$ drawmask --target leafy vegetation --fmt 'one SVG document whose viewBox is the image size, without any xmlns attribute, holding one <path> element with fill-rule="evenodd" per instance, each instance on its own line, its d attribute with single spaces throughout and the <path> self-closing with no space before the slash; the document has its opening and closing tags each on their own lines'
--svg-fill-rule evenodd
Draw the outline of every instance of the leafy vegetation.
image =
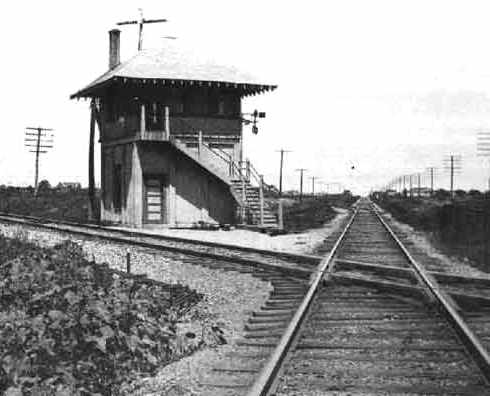
<svg viewBox="0 0 490 396">
<path fill-rule="evenodd" d="M 336 213 L 332 206 L 346 208 L 355 202 L 357 198 L 348 192 L 343 194 L 329 195 L 324 195 L 312 197 L 304 197 L 302 201 L 298 199 L 283 199 L 283 210 L 284 226 L 287 232 L 301 232 L 309 229 L 322 227 L 327 222 L 334 218 Z"/>
<path fill-rule="evenodd" d="M 8 239 L 0 236 L 0 364 L 0 393 L 7 395 L 114 395 L 124 383 L 140 375 L 153 374 L 156 369 L 192 351 L 197 346 L 186 347 L 185 339 L 196 337 L 191 333 L 179 334 L 176 328 L 177 320 L 201 299 L 201 295 L 182 286 L 161 284 L 141 276 L 131 276 L 85 260 L 80 247 L 72 242 L 66 242 L 51 249 L 42 249 L 19 239 Z"/>
<path fill-rule="evenodd" d="M 411 225 L 417 229 L 428 232 L 435 243 L 447 253 L 472 260 L 477 266 L 486 271 L 490 271 L 490 196 L 473 191 L 468 193 L 459 191 L 454 200 L 449 199 L 442 189 L 436 193 L 433 198 L 415 198 L 410 199 L 397 196 L 379 195 L 376 201 L 381 206 L 399 220 Z"/>
</svg>

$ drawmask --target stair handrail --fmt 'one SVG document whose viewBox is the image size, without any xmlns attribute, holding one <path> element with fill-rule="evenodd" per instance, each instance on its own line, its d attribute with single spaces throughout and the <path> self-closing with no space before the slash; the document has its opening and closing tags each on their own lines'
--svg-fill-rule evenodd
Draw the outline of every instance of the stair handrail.
<svg viewBox="0 0 490 396">
<path fill-rule="evenodd" d="M 218 148 L 213 148 L 203 141 L 203 135 L 202 130 L 197 130 L 196 134 L 188 134 L 193 137 L 197 137 L 198 151 L 198 156 L 200 157 L 202 148 L 204 147 L 227 164 L 229 176 L 231 178 L 238 176 L 242 185 L 242 202 L 240 206 L 240 209 L 242 220 L 245 223 L 246 212 L 248 207 L 246 196 L 245 179 L 241 167 L 233 159 L 231 155 Z M 263 223 L 263 198 L 262 183 L 261 186 L 261 226 Z M 168 134 L 167 139 L 175 141 L 179 141 L 173 135 Z M 192 126 L 185 121 L 181 120 L 185 124 L 194 132 L 196 131 Z M 166 107 L 166 112 L 165 114 L 166 120 L 168 123 L 169 117 L 168 110 Z M 166 126 L 167 131 L 169 132 L 169 122 Z"/>
<path fill-rule="evenodd" d="M 249 208 L 246 184 L 251 185 L 253 180 L 259 188 L 259 200 L 260 208 L 259 221 L 261 226 L 264 226 L 264 214 L 265 210 L 264 193 L 264 186 L 267 186 L 264 182 L 263 175 L 259 174 L 257 170 L 250 161 L 248 158 L 246 161 L 234 161 L 231 155 L 227 153 L 223 150 L 217 147 L 211 147 L 210 144 L 203 141 L 203 135 L 201 130 L 196 134 L 189 134 L 188 136 L 192 138 L 196 138 L 198 146 L 198 156 L 201 157 L 201 150 L 205 149 L 212 153 L 227 165 L 230 179 L 237 176 L 241 184 L 241 195 L 240 216 L 245 224 L 246 216 Z M 174 136 L 172 140 L 177 140 Z"/>
<path fill-rule="evenodd" d="M 247 166 L 247 174 L 249 178 L 249 183 L 253 177 L 257 183 L 259 190 L 259 199 L 260 211 L 259 218 L 261 227 L 264 225 L 264 212 L 265 208 L 264 195 L 264 178 L 257 170 L 248 158 L 246 162 Z"/>
<path fill-rule="evenodd" d="M 228 166 L 229 177 L 233 177 L 235 171 L 237 167 L 232 163 L 234 162 L 232 158 L 229 154 L 218 148 L 213 148 L 209 145 L 203 141 L 203 135 L 202 130 L 198 129 L 194 127 L 189 123 L 181 119 L 180 122 L 187 126 L 190 129 L 191 133 L 186 135 L 193 138 L 197 140 L 198 147 L 198 151 L 200 151 L 202 146 L 206 148 L 215 155 L 227 164 Z"/>
<path fill-rule="evenodd" d="M 216 148 L 211 147 L 210 145 L 202 141 L 202 145 L 219 158 L 226 163 L 228 167 L 229 177 L 239 176 L 241 179 L 242 175 L 240 169 L 237 163 L 233 160 L 232 156 L 221 149 L 216 147 Z"/>
<path fill-rule="evenodd" d="M 259 174 L 255 167 L 253 165 L 250 160 L 246 160 L 248 161 L 247 163 L 249 167 L 249 172 L 251 176 L 253 176 L 259 186 L 263 183 L 263 176 Z"/>
</svg>

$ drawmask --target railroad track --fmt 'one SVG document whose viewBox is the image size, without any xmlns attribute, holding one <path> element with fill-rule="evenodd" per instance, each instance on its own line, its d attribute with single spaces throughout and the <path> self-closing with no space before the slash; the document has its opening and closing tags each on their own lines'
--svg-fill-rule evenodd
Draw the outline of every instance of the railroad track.
<svg viewBox="0 0 490 396">
<path fill-rule="evenodd" d="M 142 231 L 115 229 L 111 227 L 60 221 L 36 217 L 0 213 L 0 222 L 15 224 L 69 234 L 147 248 L 184 254 L 207 259 L 215 259 L 221 262 L 228 261 L 231 266 L 236 265 L 264 268 L 274 271 L 279 271 L 288 276 L 306 279 L 312 274 L 324 255 L 331 251 L 335 242 L 342 232 L 342 228 L 329 237 L 316 251 L 317 255 L 294 254 L 213 242 L 153 234 Z M 424 263 L 429 260 L 431 270 L 430 274 L 452 296 L 466 306 L 490 306 L 490 279 L 465 276 L 442 272 L 441 265 L 427 256 L 423 256 Z M 370 279 L 376 279 L 376 274 L 381 274 L 384 280 L 391 269 L 374 261 L 337 260 L 337 274 L 341 276 L 340 268 L 349 270 L 348 274 L 356 274 L 361 277 L 367 274 Z M 395 273 L 398 279 L 403 279 L 404 269 L 398 269 Z M 415 249 L 416 258 L 420 256 Z M 408 270 L 408 277 L 412 276 Z"/>
<path fill-rule="evenodd" d="M 130 230 L 116 229 L 109 227 L 51 220 L 29 216 L 0 213 L 0 222 L 31 227 L 90 238 L 95 238 L 103 240 L 148 248 L 185 254 L 203 258 L 220 260 L 235 264 L 247 265 L 259 268 L 264 268 L 275 271 L 279 271 L 287 275 L 300 278 L 308 278 L 311 273 L 321 260 L 321 256 L 295 254 L 212 242 L 152 234 Z"/>
<path fill-rule="evenodd" d="M 202 383 L 203 394 L 222 395 L 253 394 L 367 394 L 486 394 L 488 382 L 484 369 L 485 358 L 477 358 L 478 352 L 456 337 L 457 326 L 442 315 L 430 288 L 416 271 L 394 235 L 366 202 L 362 202 L 345 230 L 338 231 L 337 237 L 327 241 L 324 251 L 331 251 L 327 259 L 323 260 L 324 274 L 315 270 L 322 259 L 318 256 L 289 254 L 208 242 L 178 238 L 65 222 L 54 222 L 32 217 L 0 215 L 0 221 L 59 232 L 189 255 L 209 267 L 250 273 L 271 283 L 273 290 L 267 303 L 252 315 L 245 327 L 245 338 L 238 343 L 241 351 L 225 357 L 213 370 L 215 376 L 208 376 Z M 438 272 L 437 263 L 431 263 L 429 281 L 437 280 L 443 287 L 436 290 L 449 305 L 459 311 L 485 346 L 490 347 L 489 280 Z M 289 344 L 273 375 L 262 370 L 271 367 L 270 357 L 275 355 L 288 338 Z M 256 391 L 255 378 L 258 382 L 270 374 L 272 390 Z M 307 281 L 314 274 L 318 284 L 316 288 L 310 288 Z"/>
<path fill-rule="evenodd" d="M 485 329 L 490 312 L 473 310 L 464 312 L 464 318 L 459 314 L 460 307 L 411 256 L 382 218 L 377 214 L 369 201 L 362 200 L 329 254 L 318 267 L 309 284 L 287 285 L 280 289 L 281 295 L 273 296 L 261 310 L 253 314 L 246 326 L 247 331 L 240 351 L 224 358 L 222 363 L 215 367 L 215 376 L 204 380 L 201 395 L 393 395 L 490 395 L 490 356 L 480 340 L 464 321 L 473 319 L 479 326 L 478 337 L 490 340 L 490 329 Z M 365 263 L 377 263 L 370 266 Z"/>
</svg>

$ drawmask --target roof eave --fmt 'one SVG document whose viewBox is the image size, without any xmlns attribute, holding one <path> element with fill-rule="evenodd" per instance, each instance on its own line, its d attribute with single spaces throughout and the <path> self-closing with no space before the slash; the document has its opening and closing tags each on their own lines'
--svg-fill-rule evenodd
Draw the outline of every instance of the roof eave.
<svg viewBox="0 0 490 396">
<path fill-rule="evenodd" d="M 71 95 L 69 99 L 93 97 L 96 97 L 96 91 L 116 81 L 121 80 L 125 83 L 128 82 L 135 82 L 139 84 L 157 85 L 174 87 L 177 86 L 194 86 L 203 87 L 207 86 L 212 87 L 238 89 L 241 96 L 247 96 L 259 94 L 266 92 L 275 90 L 278 86 L 276 85 L 249 83 L 243 83 L 220 81 L 188 80 L 182 79 L 160 78 L 138 78 L 119 76 L 113 76 L 113 77 L 100 83 L 87 86 L 83 89 Z"/>
<path fill-rule="evenodd" d="M 110 84 L 113 80 L 114 79 L 109 79 L 97 84 L 90 85 L 82 89 L 71 95 L 70 94 L 70 99 L 75 99 L 86 98 L 97 97 L 96 92 L 98 90 Z"/>
</svg>

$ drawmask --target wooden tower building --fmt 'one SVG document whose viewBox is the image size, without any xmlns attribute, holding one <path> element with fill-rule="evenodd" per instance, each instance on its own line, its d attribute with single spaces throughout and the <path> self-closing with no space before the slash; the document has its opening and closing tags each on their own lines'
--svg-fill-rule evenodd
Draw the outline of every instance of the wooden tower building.
<svg viewBox="0 0 490 396">
<path fill-rule="evenodd" d="M 91 138 L 92 172 L 89 178 L 93 178 L 93 140 L 95 121 L 100 132 L 101 156 L 101 220 L 137 227 L 153 224 L 173 226 L 190 226 L 201 222 L 210 223 L 232 224 L 236 222 L 273 225 L 274 219 L 263 203 L 263 180 L 243 156 L 241 101 L 243 97 L 273 90 L 276 86 L 261 83 L 234 68 L 199 61 L 170 44 L 159 50 L 142 50 L 124 63 L 120 63 L 120 30 L 109 31 L 109 70 L 86 87 L 73 94 L 70 98 L 90 98 L 92 102 Z"/>
</svg>

